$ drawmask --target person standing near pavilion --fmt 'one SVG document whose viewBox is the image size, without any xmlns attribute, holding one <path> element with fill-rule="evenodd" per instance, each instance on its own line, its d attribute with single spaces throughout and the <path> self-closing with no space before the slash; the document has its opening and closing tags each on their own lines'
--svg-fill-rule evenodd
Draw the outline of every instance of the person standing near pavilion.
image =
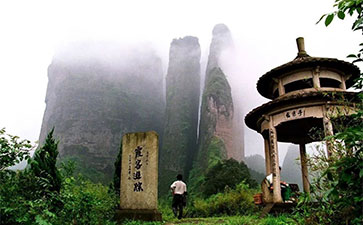
<svg viewBox="0 0 363 225">
<path fill-rule="evenodd" d="M 284 202 L 292 202 L 290 201 L 291 193 L 291 189 L 289 185 L 289 184 L 284 181 L 280 181 L 281 193 L 282 198 Z M 273 188 L 273 175 L 272 173 L 265 177 L 269 184 L 269 189 L 272 190 Z M 281 167 L 279 167 L 280 175 L 281 173 Z"/>
<path fill-rule="evenodd" d="M 181 174 L 178 174 L 177 177 L 177 181 L 173 182 L 173 183 L 170 187 L 173 195 L 172 208 L 174 215 L 178 217 L 178 219 L 181 219 L 183 214 L 183 208 L 186 204 L 186 200 L 187 190 L 186 184 L 182 181 L 183 178 Z M 179 212 L 179 215 L 176 214 Z"/>
</svg>

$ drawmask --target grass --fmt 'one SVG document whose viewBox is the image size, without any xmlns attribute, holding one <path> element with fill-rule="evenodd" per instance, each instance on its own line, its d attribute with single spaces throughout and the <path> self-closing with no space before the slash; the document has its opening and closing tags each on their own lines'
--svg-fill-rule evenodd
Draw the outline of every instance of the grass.
<svg viewBox="0 0 363 225">
<path fill-rule="evenodd" d="M 196 224 L 205 225 L 212 225 L 216 224 L 225 225 L 291 225 L 298 224 L 292 218 L 287 215 L 281 215 L 277 217 L 269 216 L 263 218 L 259 218 L 258 215 L 253 215 L 251 216 L 242 216 L 220 217 L 198 218 L 184 218 L 180 220 L 176 219 L 176 218 L 161 222 L 153 222 L 131 221 L 126 221 L 123 225 L 192 225 Z"/>
</svg>

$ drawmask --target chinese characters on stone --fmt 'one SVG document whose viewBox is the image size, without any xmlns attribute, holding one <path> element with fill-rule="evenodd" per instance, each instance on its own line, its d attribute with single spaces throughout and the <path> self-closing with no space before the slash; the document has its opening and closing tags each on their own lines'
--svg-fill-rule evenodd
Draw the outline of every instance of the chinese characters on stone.
<svg viewBox="0 0 363 225">
<path fill-rule="evenodd" d="M 135 155 L 135 172 L 133 173 L 134 187 L 134 192 L 142 192 L 143 190 L 141 179 L 142 177 L 141 169 L 142 165 L 142 158 L 143 154 L 142 153 L 143 147 L 138 145 L 134 151 Z"/>
<path fill-rule="evenodd" d="M 301 109 L 296 109 L 285 112 L 285 118 L 288 119 L 295 119 L 303 117 L 305 117 L 305 109 L 303 108 L 299 108 Z"/>
</svg>

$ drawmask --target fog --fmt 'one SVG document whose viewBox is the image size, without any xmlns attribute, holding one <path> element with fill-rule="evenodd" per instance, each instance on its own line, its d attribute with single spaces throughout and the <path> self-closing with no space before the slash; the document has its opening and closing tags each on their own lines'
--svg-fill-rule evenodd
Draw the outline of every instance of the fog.
<svg viewBox="0 0 363 225">
<path fill-rule="evenodd" d="M 47 83 L 47 69 L 53 58 L 62 56 L 64 49 L 73 49 L 81 43 L 85 43 L 74 56 L 67 59 L 71 61 L 88 56 L 90 42 L 96 47 L 98 56 L 107 62 L 112 66 L 116 63 L 123 63 L 117 58 L 125 52 L 112 48 L 115 44 L 127 49 L 131 46 L 151 46 L 162 59 L 164 72 L 166 74 L 169 47 L 172 39 L 189 35 L 198 37 L 202 51 L 202 65 L 205 64 L 214 25 L 221 23 L 227 24 L 231 32 L 235 47 L 233 54 L 226 53 L 224 66 L 232 87 L 234 95 L 241 96 L 239 101 L 245 114 L 268 100 L 259 95 L 256 89 L 256 83 L 259 77 L 270 70 L 295 58 L 297 51 L 295 39 L 300 36 L 304 36 L 307 53 L 312 56 L 329 57 L 345 60 L 347 55 L 356 52 L 361 41 L 361 34 L 350 30 L 352 19 L 348 17 L 343 21 L 337 19 L 327 28 L 322 24 L 314 25 L 322 14 L 332 11 L 334 1 L 298 0 L 261 1 L 257 3 L 253 1 L 175 1 L 52 1 L 41 0 L 28 1 L 1 1 L 0 6 L 0 21 L 2 21 L 2 34 L 0 38 L 0 81 L 3 95 L 0 113 L 0 127 L 5 127 L 9 133 L 34 141 L 38 140 L 45 106 L 44 102 Z M 263 154 L 262 137 L 246 127 L 245 132 L 246 155 Z"/>
</svg>

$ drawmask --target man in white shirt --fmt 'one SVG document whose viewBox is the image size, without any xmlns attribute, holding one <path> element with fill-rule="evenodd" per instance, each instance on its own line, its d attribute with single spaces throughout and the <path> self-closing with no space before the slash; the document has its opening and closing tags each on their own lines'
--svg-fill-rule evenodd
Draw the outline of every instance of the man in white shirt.
<svg viewBox="0 0 363 225">
<path fill-rule="evenodd" d="M 288 202 L 290 201 L 291 193 L 291 187 L 290 189 L 289 184 L 284 181 L 280 181 L 281 194 L 284 202 Z M 273 190 L 273 175 L 271 172 L 265 179 L 268 181 L 269 185 L 269 189 L 272 190 Z M 281 167 L 279 167 L 280 173 L 281 175 Z"/>
<path fill-rule="evenodd" d="M 186 185 L 182 180 L 182 176 L 183 175 L 179 174 L 177 176 L 177 181 L 176 181 L 170 186 L 173 196 L 172 208 L 173 210 L 174 215 L 177 216 L 177 212 L 179 211 L 178 219 L 181 219 L 183 214 L 183 208 L 186 204 L 186 198 L 187 190 Z"/>
</svg>

